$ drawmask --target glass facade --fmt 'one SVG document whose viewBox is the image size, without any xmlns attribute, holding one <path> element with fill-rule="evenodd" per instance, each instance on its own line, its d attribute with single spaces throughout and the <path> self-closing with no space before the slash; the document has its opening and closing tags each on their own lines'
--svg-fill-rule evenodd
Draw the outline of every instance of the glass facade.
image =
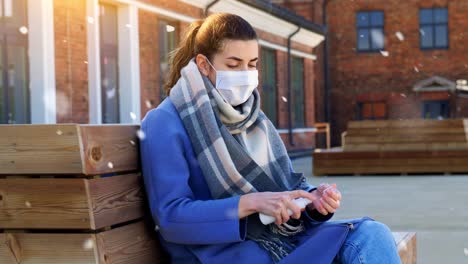
<svg viewBox="0 0 468 264">
<path fill-rule="evenodd" d="M 0 0 L 0 12 L 1 16 L 0 23 L 0 124 L 30 123 L 30 98 L 28 68 L 28 29 L 26 0 Z"/>
<path fill-rule="evenodd" d="M 118 10 L 116 6 L 104 4 L 100 4 L 100 40 L 101 84 L 102 112 L 102 123 L 120 123 L 119 102 L 119 76 L 118 53 Z"/>
</svg>

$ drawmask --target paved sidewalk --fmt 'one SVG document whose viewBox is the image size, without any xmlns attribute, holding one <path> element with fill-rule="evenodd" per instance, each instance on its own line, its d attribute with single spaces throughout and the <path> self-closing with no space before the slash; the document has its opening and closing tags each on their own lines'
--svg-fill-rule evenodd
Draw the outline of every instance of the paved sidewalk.
<svg viewBox="0 0 468 264">
<path fill-rule="evenodd" d="M 358 217 L 366 215 L 385 223 L 394 231 L 416 231 L 418 242 L 418 264 L 468 264 L 468 176 L 446 176 L 442 175 L 432 176 L 382 176 L 316 177 L 312 176 L 312 158 L 302 158 L 293 160 L 293 165 L 296 172 L 304 172 L 312 184 L 317 185 L 322 182 L 337 183 L 343 195 L 342 206 L 333 219 L 340 219 Z"/>
</svg>

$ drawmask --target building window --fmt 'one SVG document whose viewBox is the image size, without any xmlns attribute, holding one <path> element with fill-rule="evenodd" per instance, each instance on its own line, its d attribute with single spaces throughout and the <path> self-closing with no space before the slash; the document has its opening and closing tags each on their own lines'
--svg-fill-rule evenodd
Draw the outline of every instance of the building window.
<svg viewBox="0 0 468 264">
<path fill-rule="evenodd" d="M 423 104 L 423 118 L 426 119 L 445 119 L 449 118 L 450 113 L 449 108 L 449 102 L 445 100 L 441 101 L 424 101 Z"/>
<path fill-rule="evenodd" d="M 261 48 L 261 69 L 262 77 L 261 75 L 262 85 L 262 94 L 261 96 L 262 108 L 264 112 L 274 125 L 277 126 L 277 93 L 276 70 L 276 63 L 275 50 L 265 48 Z"/>
<path fill-rule="evenodd" d="M 0 124 L 30 123 L 30 103 L 27 48 L 28 50 L 28 29 L 26 0 L 0 0 L 0 102 Z"/>
<path fill-rule="evenodd" d="M 119 81 L 118 48 L 118 9 L 116 6 L 105 4 L 100 4 L 100 43 L 101 85 L 102 107 L 102 123 L 120 123 L 119 102 Z"/>
<path fill-rule="evenodd" d="M 356 16 L 357 34 L 357 50 L 366 52 L 375 51 L 380 51 L 384 49 L 384 13 L 381 11 L 371 11 L 369 12 L 358 12 Z"/>
<path fill-rule="evenodd" d="M 447 8 L 434 8 L 430 9 L 420 9 L 419 15 L 420 27 L 420 45 L 421 49 L 444 49 L 448 48 L 448 12 Z"/>
<path fill-rule="evenodd" d="M 304 62 L 302 58 L 296 57 L 292 57 L 292 70 L 291 74 L 292 82 L 292 95 L 291 102 L 293 109 L 293 127 L 300 128 L 305 127 L 305 118 L 304 95 Z"/>
<path fill-rule="evenodd" d="M 358 120 L 383 120 L 387 119 L 387 106 L 385 102 L 362 102 L 358 104 Z"/>
<path fill-rule="evenodd" d="M 163 20 L 159 20 L 159 47 L 160 69 L 160 97 L 162 101 L 166 96 L 164 89 L 164 85 L 168 77 L 169 71 L 169 58 L 170 52 L 176 48 L 178 41 L 178 37 L 179 31 L 176 23 L 171 22 Z"/>
</svg>

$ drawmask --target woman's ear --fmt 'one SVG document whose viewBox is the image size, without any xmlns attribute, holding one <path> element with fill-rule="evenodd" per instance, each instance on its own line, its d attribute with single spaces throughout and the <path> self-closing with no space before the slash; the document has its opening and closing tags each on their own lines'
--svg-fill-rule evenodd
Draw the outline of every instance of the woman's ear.
<svg viewBox="0 0 468 264">
<path fill-rule="evenodd" d="M 197 54 L 195 58 L 196 63 L 200 72 L 204 75 L 208 77 L 209 73 L 209 68 L 210 66 L 207 62 L 205 56 L 201 55 L 202 54 Z"/>
</svg>

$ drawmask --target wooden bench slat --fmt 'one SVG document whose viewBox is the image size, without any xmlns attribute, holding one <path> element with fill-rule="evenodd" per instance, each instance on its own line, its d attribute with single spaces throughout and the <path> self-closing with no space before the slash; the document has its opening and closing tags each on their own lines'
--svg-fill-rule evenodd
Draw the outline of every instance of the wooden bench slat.
<svg viewBox="0 0 468 264">
<path fill-rule="evenodd" d="M 137 173 L 132 174 L 93 179 L 74 179 L 50 178 L 40 179 L 36 178 L 12 179 L 0 179 L 0 229 L 97 229 L 140 218 L 144 215 L 144 193 L 141 175 Z"/>
<path fill-rule="evenodd" d="M 77 233 L 68 233 L 64 234 L 56 233 L 0 233 L 0 263 L 5 264 L 37 264 L 90 263 L 101 264 L 108 263 L 131 264 L 149 264 L 162 263 L 165 261 L 159 249 L 159 243 L 153 232 L 147 228 L 143 221 L 95 234 Z M 11 243 L 13 240 L 19 250 L 12 250 Z"/>
<path fill-rule="evenodd" d="M 343 175 L 348 174 L 382 174 L 405 173 L 445 173 L 450 172 L 457 173 L 468 172 L 468 151 L 398 151 L 376 152 L 369 151 L 363 152 L 347 152 L 340 150 L 316 152 L 313 155 L 313 173 L 317 176 L 338 174 Z"/>
<path fill-rule="evenodd" d="M 426 128 L 424 127 L 432 128 L 436 127 L 441 128 L 464 127 L 464 119 L 448 119 L 442 120 L 420 119 L 405 119 L 403 120 L 374 120 L 356 121 L 352 121 L 348 123 L 348 128 L 387 128 L 391 127 L 398 128 Z"/>
<path fill-rule="evenodd" d="M 134 125 L 88 125 L 66 124 L 56 124 L 52 125 L 0 125 L 0 174 L 62 174 L 95 175 L 109 173 L 139 170 L 139 157 L 137 132 L 140 126 Z"/>
</svg>

